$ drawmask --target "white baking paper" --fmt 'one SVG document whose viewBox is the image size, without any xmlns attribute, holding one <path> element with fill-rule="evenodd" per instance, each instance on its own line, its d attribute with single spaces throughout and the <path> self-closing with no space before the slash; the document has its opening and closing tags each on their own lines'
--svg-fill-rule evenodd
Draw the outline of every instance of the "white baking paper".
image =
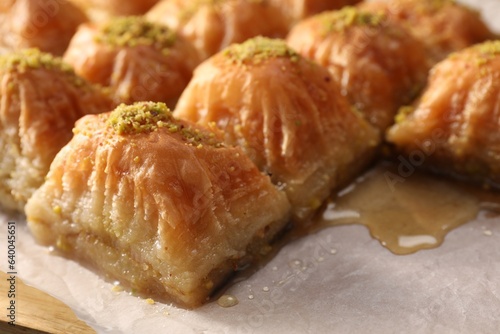
<svg viewBox="0 0 500 334">
<path fill-rule="evenodd" d="M 151 305 L 144 300 L 124 292 L 113 292 L 112 285 L 76 263 L 50 254 L 48 250 L 37 245 L 28 231 L 23 217 L 0 213 L 0 255 L 6 248 L 7 220 L 17 221 L 17 274 L 24 282 L 48 293 L 70 306 L 78 316 L 99 333 L 372 333 L 500 333 L 500 219 L 483 216 L 449 233 L 442 247 L 400 257 L 391 253 L 370 237 L 368 231 L 362 226 L 344 226 L 326 229 L 285 246 L 274 259 L 251 277 L 230 287 L 227 292 L 237 297 L 239 304 L 230 308 L 222 308 L 213 302 L 196 310 L 184 310 L 171 305 L 158 303 Z M 493 28 L 500 32 L 500 0 L 465 0 L 464 2 L 481 9 Z M 0 259 L 0 270 L 8 272 L 6 259 Z"/>
</svg>

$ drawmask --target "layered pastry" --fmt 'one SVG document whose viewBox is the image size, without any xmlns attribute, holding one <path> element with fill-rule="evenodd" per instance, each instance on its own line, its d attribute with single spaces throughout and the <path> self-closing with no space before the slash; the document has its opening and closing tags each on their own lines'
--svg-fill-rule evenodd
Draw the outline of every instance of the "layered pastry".
<svg viewBox="0 0 500 334">
<path fill-rule="evenodd" d="M 192 42 L 199 52 L 201 57 L 205 59 L 231 44 L 242 42 L 254 36 L 284 37 L 288 30 L 288 23 L 280 9 L 269 5 L 268 0 L 162 0 L 146 14 L 146 18 L 152 21 L 164 24 L 172 28 Z"/>
<path fill-rule="evenodd" d="M 60 59 L 34 49 L 29 49 L 24 51 L 0 56 L 0 150 L 3 152 L 0 159 L 0 204 L 5 208 L 21 211 L 33 192 L 41 185 L 52 161 L 57 152 L 71 139 L 74 122 L 82 116 L 89 113 L 98 113 L 110 110 L 110 102 L 101 90 L 92 86 L 76 75 L 69 65 L 64 64 Z"/>
<path fill-rule="evenodd" d="M 174 301 L 188 307 L 199 306 L 233 272 L 264 252 L 269 251 L 269 243 L 287 223 L 290 205 L 285 195 L 270 182 L 269 177 L 261 173 L 240 148 L 224 146 L 217 133 L 174 118 L 163 103 L 140 102 L 132 105 L 121 105 L 111 113 L 83 117 L 76 124 L 74 137 L 55 158 L 45 182 L 27 203 L 26 211 L 29 227 L 38 241 L 45 245 L 51 245 L 67 257 L 81 261 L 112 280 L 117 280 L 134 291 L 157 299 Z"/>
<path fill-rule="evenodd" d="M 290 28 L 301 20 L 324 11 L 339 9 L 345 6 L 353 5 L 360 2 L 362 0 L 267 0 L 269 4 L 278 8 L 285 16 L 289 24 Z M 260 0 L 265 2 L 266 0 Z"/>
<path fill-rule="evenodd" d="M 477 45 L 454 54 L 435 66 L 431 73 L 428 85 L 420 99 L 413 106 L 402 108 L 398 117 L 398 122 L 388 131 L 387 139 L 397 147 L 398 151 L 404 154 L 415 167 L 423 166 L 484 182 L 500 183 L 500 40 Z"/>
<path fill-rule="evenodd" d="M 98 22 L 107 20 L 116 16 L 122 16 L 141 15 L 145 13 L 159 1 L 157 0 L 108 0 L 104 1 L 100 0 L 69 0 L 84 10 L 91 19 Z"/>
<path fill-rule="evenodd" d="M 430 58 L 434 62 L 442 60 L 449 54 L 475 44 L 494 38 L 494 35 L 483 21 L 479 13 L 453 0 L 375 0 L 377 1 L 364 2 L 359 5 L 363 10 L 386 14 L 389 18 L 402 24 L 418 39 L 425 45 Z"/>
<path fill-rule="evenodd" d="M 193 70 L 200 62 L 195 48 L 185 39 L 166 26 L 146 21 L 142 18 L 133 16 L 115 18 L 103 24 L 90 23 L 81 26 L 71 42 L 64 56 L 64 60 L 73 66 L 77 74 L 91 82 L 110 87 L 115 102 L 131 103 L 137 101 L 149 101 L 164 102 L 173 107 L 177 99 L 191 78 Z"/>
<path fill-rule="evenodd" d="M 35 0 L 19 0 L 15 1 L 8 1 L 0 6 L 0 48 L 8 50 L 17 50 L 25 48 L 38 48 L 43 51 L 52 53 L 59 56 L 63 54 L 70 40 L 80 24 L 87 21 L 87 17 L 81 9 L 66 0 L 51 1 Z"/>
<path fill-rule="evenodd" d="M 312 59 L 328 69 L 334 81 L 339 84 L 342 94 L 347 96 L 350 102 L 365 115 L 368 121 L 382 131 L 392 124 L 395 114 L 400 106 L 411 102 L 425 84 L 429 66 L 422 44 L 408 33 L 399 24 L 389 21 L 384 14 L 374 14 L 351 7 L 346 7 L 341 10 L 325 12 L 302 21 L 293 28 L 287 38 L 287 43 L 305 57 Z"/>
<path fill-rule="evenodd" d="M 304 58 L 288 47 L 283 40 L 256 37 L 241 44 L 235 44 L 215 55 L 203 63 L 196 69 L 192 80 L 179 100 L 175 113 L 179 117 L 207 126 L 215 126 L 224 132 L 226 143 L 240 146 L 261 170 L 271 176 L 273 182 L 285 190 L 293 206 L 295 219 L 304 220 L 317 208 L 333 189 L 347 182 L 363 168 L 371 159 L 373 152 L 379 141 L 379 134 L 357 111 L 352 108 L 327 70 L 319 65 Z"/>
</svg>

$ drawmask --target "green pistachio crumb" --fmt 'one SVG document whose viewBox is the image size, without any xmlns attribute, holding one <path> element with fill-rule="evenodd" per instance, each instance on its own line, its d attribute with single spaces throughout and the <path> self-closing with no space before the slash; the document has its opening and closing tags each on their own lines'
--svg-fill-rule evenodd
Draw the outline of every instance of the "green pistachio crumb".
<svg viewBox="0 0 500 334">
<path fill-rule="evenodd" d="M 165 53 L 168 53 L 168 49 L 172 47 L 176 40 L 176 35 L 174 31 L 163 25 L 146 21 L 143 17 L 130 16 L 128 17 L 118 17 L 101 26 L 99 33 L 95 38 L 95 42 L 122 47 L 134 47 L 140 45 L 150 45 L 160 50 Z"/>
<path fill-rule="evenodd" d="M 26 49 L 0 56 L 0 69 L 10 71 L 18 71 L 23 73 L 30 69 L 44 69 L 58 71 L 68 76 L 73 84 L 78 87 L 82 86 L 86 83 L 83 79 L 76 75 L 72 67 L 68 64 L 62 61 L 62 58 L 53 56 L 49 53 L 45 53 L 35 48 L 30 49 Z"/>
<path fill-rule="evenodd" d="M 488 73 L 488 67 L 484 65 L 486 65 L 492 60 L 500 56 L 500 41 L 489 41 L 473 46 L 468 49 L 464 51 L 459 51 L 454 53 L 447 58 L 451 60 L 461 58 L 470 64 L 474 65 L 479 68 L 479 72 L 480 76 Z"/>
<path fill-rule="evenodd" d="M 352 26 L 358 26 L 379 27 L 386 20 L 386 16 L 381 13 L 373 13 L 362 11 L 354 7 L 346 6 L 340 10 L 334 11 L 330 11 L 317 15 L 317 19 L 323 23 L 324 31 L 325 34 L 333 32 L 341 32 Z"/>
<path fill-rule="evenodd" d="M 234 63 L 241 64 L 249 62 L 257 64 L 272 58 L 288 58 L 293 62 L 299 61 L 300 57 L 298 53 L 287 46 L 286 41 L 279 39 L 274 39 L 258 36 L 259 37 L 252 38 L 240 44 L 234 44 L 225 49 L 222 53 L 226 56 Z"/>
<path fill-rule="evenodd" d="M 108 120 L 108 125 L 111 126 L 119 135 L 128 134 L 139 133 L 156 131 L 160 127 L 167 127 L 172 122 L 173 118 L 172 113 L 164 103 L 142 102 L 138 102 L 130 105 L 121 104 L 112 112 Z"/>
<path fill-rule="evenodd" d="M 107 121 L 107 125 L 113 129 L 118 135 L 128 135 L 153 132 L 163 128 L 171 134 L 179 133 L 186 145 L 202 148 L 206 145 L 213 147 L 223 147 L 222 143 L 213 133 L 208 130 L 203 131 L 199 129 L 187 126 L 181 121 L 174 117 L 168 107 L 164 103 L 146 102 L 137 102 L 130 105 L 121 104 L 111 113 Z"/>
<path fill-rule="evenodd" d="M 490 41 L 479 44 L 473 47 L 473 48 L 481 54 L 487 56 L 495 56 L 500 55 L 500 40 L 495 40 L 497 41 Z"/>
<path fill-rule="evenodd" d="M 404 121 L 407 117 L 409 115 L 414 111 L 414 107 L 412 106 L 404 106 L 400 108 L 396 116 L 395 117 L 395 123 L 398 124 Z"/>
</svg>

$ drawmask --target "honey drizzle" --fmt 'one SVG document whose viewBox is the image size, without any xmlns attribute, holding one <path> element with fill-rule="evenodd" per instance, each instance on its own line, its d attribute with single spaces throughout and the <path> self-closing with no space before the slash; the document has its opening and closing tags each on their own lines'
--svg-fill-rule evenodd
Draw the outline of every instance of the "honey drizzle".
<svg viewBox="0 0 500 334">
<path fill-rule="evenodd" d="M 410 176 L 405 178 L 398 176 L 395 166 L 384 161 L 359 179 L 350 186 L 329 200 L 309 229 L 316 230 L 331 226 L 351 224 L 361 224 L 368 228 L 372 237 L 376 239 L 385 247 L 395 254 L 401 255 L 410 254 L 423 249 L 435 248 L 442 244 L 447 234 L 452 230 L 477 218 L 480 212 L 486 210 L 494 214 L 500 210 L 500 193 L 483 189 L 475 186 L 453 181 L 443 176 L 438 176 L 416 171 Z"/>
</svg>

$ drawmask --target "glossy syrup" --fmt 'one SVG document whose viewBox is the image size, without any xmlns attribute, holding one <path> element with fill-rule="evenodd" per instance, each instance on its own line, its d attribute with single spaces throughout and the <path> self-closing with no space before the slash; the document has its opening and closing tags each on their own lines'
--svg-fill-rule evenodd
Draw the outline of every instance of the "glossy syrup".
<svg viewBox="0 0 500 334">
<path fill-rule="evenodd" d="M 409 176 L 403 177 L 399 175 L 395 166 L 389 163 L 382 163 L 361 177 L 350 186 L 329 200 L 311 227 L 315 230 L 331 226 L 350 224 L 361 224 L 368 228 L 372 237 L 378 240 L 381 244 L 392 252 L 401 255 L 413 253 L 419 250 L 437 247 L 442 243 L 448 232 L 460 226 L 477 218 L 480 211 L 487 210 L 494 214 L 500 211 L 500 193 L 483 189 L 479 187 L 451 180 L 442 176 L 438 176 L 416 171 Z"/>
</svg>

